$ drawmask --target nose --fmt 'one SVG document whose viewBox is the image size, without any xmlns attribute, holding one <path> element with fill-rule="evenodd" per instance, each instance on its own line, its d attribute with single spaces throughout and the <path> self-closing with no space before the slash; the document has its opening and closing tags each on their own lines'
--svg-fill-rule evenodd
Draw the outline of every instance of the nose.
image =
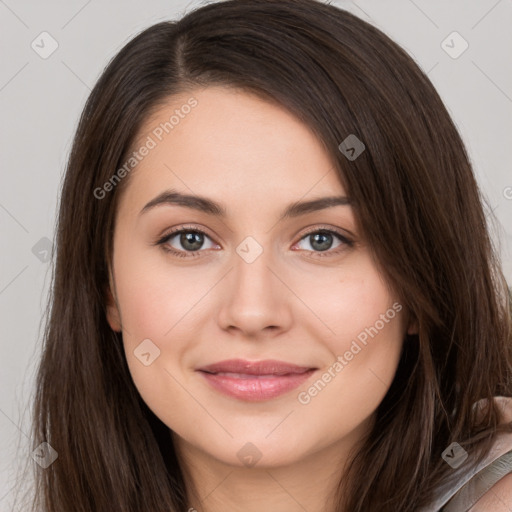
<svg viewBox="0 0 512 512">
<path fill-rule="evenodd" d="M 270 251 L 264 251 L 253 261 L 247 260 L 235 253 L 233 260 L 234 266 L 223 281 L 221 305 L 218 318 L 219 325 L 222 329 L 236 333 L 243 337 L 252 338 L 275 336 L 290 328 L 292 320 L 292 307 L 293 293 L 287 285 L 285 273 L 281 267 L 272 262 Z"/>
</svg>

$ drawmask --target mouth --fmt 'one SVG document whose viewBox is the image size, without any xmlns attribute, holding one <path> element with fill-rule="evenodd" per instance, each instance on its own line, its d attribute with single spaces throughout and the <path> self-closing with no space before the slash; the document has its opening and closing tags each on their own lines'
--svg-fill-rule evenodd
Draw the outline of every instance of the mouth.
<svg viewBox="0 0 512 512">
<path fill-rule="evenodd" d="M 297 365 L 275 360 L 269 360 L 253 362 L 239 359 L 225 361 L 202 367 L 196 370 L 201 373 L 210 385 L 216 390 L 228 396 L 247 401 L 262 401 L 274 398 L 284 394 L 294 389 L 307 380 L 318 368 Z"/>
</svg>

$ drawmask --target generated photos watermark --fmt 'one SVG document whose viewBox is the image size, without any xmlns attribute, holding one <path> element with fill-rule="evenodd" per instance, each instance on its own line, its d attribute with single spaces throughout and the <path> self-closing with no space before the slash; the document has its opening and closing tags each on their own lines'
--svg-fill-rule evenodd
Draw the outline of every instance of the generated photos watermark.
<svg viewBox="0 0 512 512">
<path fill-rule="evenodd" d="M 192 97 L 179 108 L 174 110 L 174 114 L 170 116 L 169 120 L 161 123 L 152 130 L 150 135 L 147 136 L 145 142 L 135 151 L 131 154 L 120 168 L 100 187 L 96 187 L 93 192 L 94 197 L 100 200 L 106 197 L 107 193 L 112 191 L 118 183 L 134 169 L 163 139 L 169 133 L 191 112 L 193 108 L 197 106 L 199 101 Z"/>
<path fill-rule="evenodd" d="M 352 340 L 350 347 L 343 355 L 338 355 L 334 363 L 306 390 L 299 393 L 297 399 L 302 405 L 306 405 L 334 379 L 354 358 L 368 343 L 369 337 L 373 339 L 403 308 L 401 304 L 395 302 L 385 313 L 381 314 L 378 320 L 371 326 L 366 328 L 357 335 L 356 340 Z"/>
</svg>

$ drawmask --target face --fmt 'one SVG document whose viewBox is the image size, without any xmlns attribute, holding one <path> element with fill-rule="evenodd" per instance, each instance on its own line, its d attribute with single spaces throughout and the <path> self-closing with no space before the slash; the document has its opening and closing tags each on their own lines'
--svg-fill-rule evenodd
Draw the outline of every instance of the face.
<svg viewBox="0 0 512 512">
<path fill-rule="evenodd" d="M 310 130 L 287 111 L 248 93 L 219 87 L 210 87 L 172 98 L 145 123 L 135 148 L 149 147 L 132 171 L 119 203 L 116 220 L 108 312 L 110 327 L 122 332 L 126 357 L 135 386 L 152 411 L 172 430 L 175 441 L 228 465 L 240 466 L 258 458 L 260 467 L 289 464 L 338 445 L 349 444 L 367 429 L 394 376 L 407 327 L 402 306 L 383 279 L 357 225 L 355 215 L 328 154 Z M 329 197 L 341 198 L 327 205 L 317 202 L 301 209 L 296 205 Z"/>
</svg>

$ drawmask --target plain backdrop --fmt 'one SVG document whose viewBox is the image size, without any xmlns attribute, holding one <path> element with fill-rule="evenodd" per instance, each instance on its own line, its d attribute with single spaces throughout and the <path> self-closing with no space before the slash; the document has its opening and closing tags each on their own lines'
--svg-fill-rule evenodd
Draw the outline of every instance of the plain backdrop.
<svg viewBox="0 0 512 512">
<path fill-rule="evenodd" d="M 33 381 L 41 344 L 41 324 L 49 282 L 49 258 L 54 235 L 55 217 L 60 185 L 73 134 L 84 102 L 106 63 L 134 34 L 159 21 L 177 18 L 201 4 L 194 0 L 101 1 L 97 0 L 24 1 L 0 0 L 0 106 L 2 129 L 0 135 L 0 222 L 2 243 L 0 281 L 1 336 L 0 351 L 0 511 L 11 511 L 12 491 L 19 467 L 32 462 L 31 453 L 35 447 L 30 439 L 30 401 L 33 391 Z M 512 2 L 508 0 L 359 0 L 331 2 L 374 24 L 402 46 L 428 74 L 447 106 L 467 146 L 481 188 L 498 220 L 493 236 L 500 249 L 508 282 L 512 284 L 512 174 L 511 170 L 512 114 Z"/>
</svg>

